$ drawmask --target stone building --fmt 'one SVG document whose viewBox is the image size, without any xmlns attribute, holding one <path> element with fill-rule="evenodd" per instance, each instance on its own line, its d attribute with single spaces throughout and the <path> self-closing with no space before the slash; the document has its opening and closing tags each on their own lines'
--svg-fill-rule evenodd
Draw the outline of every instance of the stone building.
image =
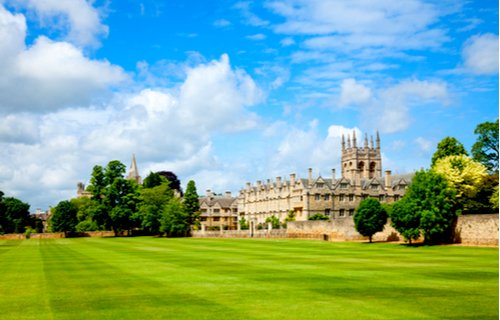
<svg viewBox="0 0 500 320">
<path fill-rule="evenodd" d="M 237 198 L 233 197 L 230 192 L 226 192 L 225 195 L 215 195 L 211 190 L 207 190 L 206 195 L 199 198 L 201 215 L 200 216 L 200 220 L 203 230 L 219 229 L 236 230 L 237 228 L 238 217 L 237 210 Z"/>
<path fill-rule="evenodd" d="M 274 215 L 283 222 L 289 213 L 293 212 L 297 221 L 307 220 L 310 216 L 319 213 L 325 214 L 332 219 L 340 219 L 353 216 L 355 211 L 361 200 L 371 196 L 383 202 L 394 202 L 404 195 L 408 182 L 407 178 L 391 176 L 391 171 L 387 170 L 382 177 L 382 161 L 380 147 L 380 138 L 377 132 L 375 145 L 371 136 L 370 143 L 366 134 L 362 146 L 358 146 L 355 131 L 351 137 L 342 137 L 341 177 L 336 177 L 336 170 L 332 168 L 331 177 L 313 177 L 312 168 L 308 169 L 308 178 L 298 179 L 295 173 L 290 174 L 289 180 L 278 177 L 273 181 L 269 178 L 266 183 L 258 180 L 255 185 L 247 183 L 245 188 L 240 191 L 237 203 L 239 216 L 254 224 L 264 223 L 267 218 Z"/>
</svg>

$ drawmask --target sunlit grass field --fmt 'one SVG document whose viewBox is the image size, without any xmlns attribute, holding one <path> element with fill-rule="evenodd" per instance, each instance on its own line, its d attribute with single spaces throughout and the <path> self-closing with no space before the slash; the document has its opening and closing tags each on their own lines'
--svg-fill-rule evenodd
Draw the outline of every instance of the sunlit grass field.
<svg viewBox="0 0 500 320">
<path fill-rule="evenodd" d="M 176 239 L 140 237 L 126 238 L 33 239 L 18 241 L 0 240 L 0 319 L 499 319 L 498 248 L 480 248 L 449 246 L 412 247 L 396 244 L 339 243 L 293 240 L 209 239 L 182 238 Z"/>
</svg>

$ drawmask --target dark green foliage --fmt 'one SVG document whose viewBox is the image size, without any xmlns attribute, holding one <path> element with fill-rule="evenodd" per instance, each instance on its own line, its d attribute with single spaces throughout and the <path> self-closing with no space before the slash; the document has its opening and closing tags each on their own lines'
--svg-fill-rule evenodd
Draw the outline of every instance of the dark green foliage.
<svg viewBox="0 0 500 320">
<path fill-rule="evenodd" d="M 468 154 L 462 143 L 457 140 L 456 138 L 452 137 L 446 137 L 438 143 L 436 152 L 434 154 L 431 161 L 431 166 L 435 166 L 434 165 L 438 159 L 444 158 L 451 155 L 468 155 Z"/>
<path fill-rule="evenodd" d="M 105 181 L 106 185 L 111 185 L 116 179 L 125 177 L 124 176 L 126 171 L 126 167 L 124 164 L 117 160 L 113 160 L 108 163 L 108 164 L 104 171 Z"/>
<path fill-rule="evenodd" d="M 267 218 L 265 221 L 267 223 L 271 223 L 272 227 L 272 229 L 279 229 L 280 227 L 280 222 L 278 218 L 274 215 L 271 215 L 273 216 Z"/>
<path fill-rule="evenodd" d="M 472 197 L 465 197 L 461 200 L 463 207 L 463 213 L 466 214 L 489 213 L 496 212 L 498 208 L 498 203 L 495 204 L 491 202 L 491 198 L 494 194 L 498 192 L 497 188 L 499 184 L 499 178 L 498 174 L 494 174 L 486 177 L 479 186 L 476 194 Z"/>
<path fill-rule="evenodd" d="M 176 190 L 182 197 L 183 193 L 181 186 L 181 183 L 176 174 L 170 171 L 160 171 L 156 173 L 168 180 L 170 183 L 169 185 L 172 190 Z"/>
<path fill-rule="evenodd" d="M 404 198 L 397 202 L 392 205 L 392 210 L 390 211 L 391 225 L 411 244 L 412 240 L 418 240 L 421 234 L 420 227 L 420 214 L 417 210 L 414 202 L 410 199 L 406 197 L 402 197 Z"/>
<path fill-rule="evenodd" d="M 481 163 L 486 166 L 491 173 L 498 173 L 499 167 L 498 165 L 499 161 L 499 121 L 497 118 L 496 122 L 488 122 L 480 123 L 476 128 L 474 132 L 477 136 L 478 134 L 477 140 L 472 147 L 471 151 L 473 159 Z"/>
<path fill-rule="evenodd" d="M 330 219 L 329 217 L 321 213 L 317 213 L 315 214 L 314 214 L 307 219 L 310 220 L 325 220 L 325 221 Z"/>
<path fill-rule="evenodd" d="M 185 236 L 189 234 L 190 226 L 188 222 L 188 214 L 179 199 L 174 198 L 166 205 L 165 205 L 161 219 L 161 224 L 160 231 L 165 232 L 169 236 Z"/>
<path fill-rule="evenodd" d="M 422 233 L 427 243 L 435 243 L 448 241 L 451 236 L 452 228 L 456 218 L 460 213 L 457 209 L 455 191 L 449 187 L 447 180 L 442 176 L 433 172 L 432 170 L 428 171 L 421 170 L 416 173 L 401 203 L 394 203 L 391 217 L 392 225 L 408 240 L 417 238 Z"/>
<path fill-rule="evenodd" d="M 160 174 L 156 173 L 150 172 L 148 176 L 144 179 L 143 183 L 143 187 L 146 188 L 152 188 L 158 186 L 160 186 L 166 179 L 161 176 Z"/>
<path fill-rule="evenodd" d="M 369 241 L 371 244 L 373 234 L 383 230 L 384 227 L 387 222 L 387 213 L 378 200 L 373 198 L 367 198 L 361 201 L 353 217 L 356 229 L 361 235 L 369 237 Z"/>
<path fill-rule="evenodd" d="M 200 207 L 199 202 L 199 197 L 197 193 L 195 182 L 192 180 L 190 180 L 187 185 L 185 195 L 184 193 L 183 202 L 186 212 L 188 215 L 188 224 L 193 225 L 199 224 Z"/>
<path fill-rule="evenodd" d="M 102 200 L 104 196 L 104 191 L 106 187 L 106 181 L 104 173 L 104 170 L 102 166 L 97 165 L 93 167 L 92 175 L 91 173 L 90 186 L 89 184 L 88 189 L 92 194 L 92 199 L 98 201 L 99 203 L 103 201 Z"/>
<path fill-rule="evenodd" d="M 99 228 L 96 222 L 91 220 L 83 220 L 85 221 L 81 221 L 76 225 L 75 229 L 78 233 L 79 232 L 95 231 L 99 230 Z"/>
<path fill-rule="evenodd" d="M 145 188 L 141 190 L 141 196 L 142 200 L 139 206 L 138 214 L 142 229 L 149 234 L 158 234 L 160 231 L 160 220 L 162 216 L 164 207 L 174 198 L 173 191 L 169 187 L 169 182 L 165 179 L 161 177 L 162 184 L 149 188 Z"/>
<path fill-rule="evenodd" d="M 78 209 L 76 205 L 70 201 L 66 200 L 59 202 L 57 206 L 52 209 L 52 215 L 50 219 L 51 230 L 54 232 L 71 232 L 75 231 L 77 223 L 78 223 L 77 216 Z"/>
<path fill-rule="evenodd" d="M 29 204 L 25 203 L 18 199 L 11 197 L 3 198 L 4 193 L 0 191 L 0 234 L 5 233 L 24 233 L 27 226 L 34 226 L 35 222 L 30 216 L 29 211 Z"/>
<path fill-rule="evenodd" d="M 248 230 L 249 228 L 249 224 L 243 216 L 238 222 L 240 226 L 240 229 L 243 230 Z"/>
<path fill-rule="evenodd" d="M 140 200 L 139 196 L 138 185 L 133 181 L 117 177 L 107 189 L 106 194 L 105 202 L 111 210 L 109 214 L 113 231 L 117 234 L 122 231 L 126 230 L 130 230 L 138 224 L 138 219 L 134 214 L 137 210 L 138 205 Z"/>
</svg>

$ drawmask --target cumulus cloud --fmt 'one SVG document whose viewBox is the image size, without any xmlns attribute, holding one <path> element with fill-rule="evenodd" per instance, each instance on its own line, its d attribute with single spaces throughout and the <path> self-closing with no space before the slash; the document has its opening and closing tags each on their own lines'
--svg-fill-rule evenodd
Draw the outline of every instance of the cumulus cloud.
<svg viewBox="0 0 500 320">
<path fill-rule="evenodd" d="M 24 199 L 28 194 L 35 205 L 44 207 L 74 196 L 76 182 L 81 181 L 87 182 L 94 164 L 106 165 L 109 160 L 117 159 L 128 165 L 131 153 L 136 153 L 144 176 L 151 170 L 172 170 L 182 177 L 192 176 L 197 172 L 224 172 L 224 164 L 215 159 L 212 141 L 214 133 L 233 132 L 252 128 L 258 123 L 258 117 L 247 109 L 262 100 L 261 91 L 250 76 L 241 70 L 230 67 L 228 56 L 224 55 L 219 59 L 186 70 L 186 77 L 181 85 L 168 88 L 147 89 L 131 93 L 124 92 L 116 93 L 114 98 L 101 107 L 64 108 L 36 116 L 27 117 L 22 113 L 13 113 L 0 121 L 0 154 L 2 158 L 0 190 L 6 190 Z M 45 190 L 57 190 L 57 193 L 45 193 Z"/>
<path fill-rule="evenodd" d="M 3 72 L 0 82 L 0 103 L 3 112 L 41 111 L 52 110 L 64 107 L 88 102 L 93 95 L 113 85 L 124 81 L 127 77 L 120 67 L 112 65 L 104 60 L 92 60 L 85 57 L 81 50 L 67 42 L 55 42 L 43 36 L 38 37 L 33 45 L 29 47 L 25 46 L 26 28 L 26 22 L 23 15 L 17 14 L 11 14 L 0 5 L 0 38 L 2 42 L 0 49 L 0 66 Z"/>
<path fill-rule="evenodd" d="M 498 36 L 491 33 L 473 36 L 466 41 L 463 48 L 462 53 L 465 71 L 477 75 L 484 75 L 497 74 L 499 66 L 499 51 Z"/>
<path fill-rule="evenodd" d="M 62 38 L 79 46 L 99 46 L 99 37 L 108 35 L 108 27 L 101 23 L 98 10 L 92 6 L 90 2 L 83 0 L 70 0 L 66 1 L 54 0 L 10 0 L 9 2 L 15 5 L 24 6 L 36 14 L 41 25 L 61 30 L 65 36 Z"/>
<path fill-rule="evenodd" d="M 362 84 L 357 83 L 355 79 L 350 78 L 342 81 L 341 86 L 340 98 L 339 102 L 340 106 L 344 106 L 361 104 L 366 102 L 370 100 L 372 94 L 370 88 Z"/>
</svg>

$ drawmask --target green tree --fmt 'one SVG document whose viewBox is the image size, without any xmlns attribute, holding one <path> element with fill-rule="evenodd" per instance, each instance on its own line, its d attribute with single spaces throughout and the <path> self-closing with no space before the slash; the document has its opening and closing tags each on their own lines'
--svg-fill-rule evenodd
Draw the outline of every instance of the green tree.
<svg viewBox="0 0 500 320">
<path fill-rule="evenodd" d="M 160 174 L 156 173 L 150 172 L 148 176 L 144 179 L 143 183 L 143 187 L 146 188 L 152 188 L 160 185 L 165 182 L 166 179 L 161 176 Z"/>
<path fill-rule="evenodd" d="M 111 226 L 116 235 L 122 231 L 128 230 L 130 235 L 131 229 L 137 226 L 138 218 L 134 214 L 137 210 L 140 200 L 140 196 L 138 190 L 138 186 L 135 181 L 129 180 L 118 177 L 113 180 L 112 184 L 108 187 L 106 195 L 106 204 L 111 210 L 109 214 L 111 222 Z"/>
<path fill-rule="evenodd" d="M 456 191 L 450 187 L 445 177 L 431 170 L 427 171 L 421 170 L 416 173 L 402 200 L 401 204 L 396 203 L 393 205 L 391 219 L 393 227 L 407 239 L 416 239 L 417 235 L 423 234 L 426 243 L 435 243 L 449 240 L 454 222 L 456 218 L 461 212 L 457 210 L 456 199 Z"/>
<path fill-rule="evenodd" d="M 77 216 L 78 209 L 75 204 L 67 200 L 65 200 L 58 203 L 57 206 L 52 209 L 52 215 L 50 219 L 51 230 L 54 232 L 63 232 L 67 234 L 75 231 L 77 223 L 78 223 Z"/>
<path fill-rule="evenodd" d="M 247 220 L 243 217 L 238 221 L 238 222 L 240 226 L 240 229 L 243 230 L 248 230 L 249 228 L 249 224 Z"/>
<path fill-rule="evenodd" d="M 25 203 L 18 199 L 11 197 L 3 198 L 4 193 L 0 191 L 0 233 L 24 233 L 27 226 L 34 226 L 35 221 L 30 217 L 29 210 L 29 204 Z"/>
<path fill-rule="evenodd" d="M 431 167 L 433 167 L 438 159 L 444 158 L 448 156 L 455 155 L 468 155 L 468 154 L 462 143 L 457 140 L 456 138 L 452 137 L 446 137 L 438 143 L 436 152 L 434 154 L 431 161 Z"/>
<path fill-rule="evenodd" d="M 497 210 L 499 209 L 499 185 L 497 184 L 494 188 L 493 193 L 490 198 L 490 202 L 493 208 Z"/>
<path fill-rule="evenodd" d="M 187 185 L 185 195 L 184 193 L 183 202 L 186 212 L 188 215 L 188 223 L 191 225 L 195 225 L 198 227 L 199 222 L 200 210 L 199 197 L 197 193 L 195 182 L 192 180 L 190 180 Z"/>
<path fill-rule="evenodd" d="M 113 160 L 109 162 L 107 166 L 104 170 L 105 181 L 108 186 L 112 184 L 116 179 L 123 178 L 125 174 L 126 170 L 126 166 L 124 164 L 117 160 Z"/>
<path fill-rule="evenodd" d="M 398 201 L 393 204 L 390 212 L 391 224 L 405 239 L 407 241 L 411 244 L 413 240 L 417 240 L 421 237 L 420 222 L 421 214 L 417 210 L 415 201 L 414 201 L 408 197 L 404 197 Z"/>
<path fill-rule="evenodd" d="M 367 198 L 361 201 L 353 217 L 356 229 L 361 235 L 369 237 L 369 242 L 372 243 L 372 236 L 376 233 L 383 230 L 385 225 L 387 222 L 387 212 L 382 206 L 379 201 L 373 198 Z"/>
<path fill-rule="evenodd" d="M 173 198 L 165 207 L 160 221 L 161 223 L 160 231 L 165 232 L 169 236 L 184 236 L 188 235 L 190 228 L 188 221 L 188 215 L 181 201 L 177 198 Z"/>
<path fill-rule="evenodd" d="M 278 229 L 280 228 L 280 224 L 279 217 L 278 219 L 275 215 L 271 215 L 273 216 L 266 218 L 265 222 L 267 223 L 271 223 L 272 227 L 272 229 Z"/>
<path fill-rule="evenodd" d="M 102 202 L 107 184 L 105 176 L 103 167 L 98 165 L 97 165 L 93 167 L 93 168 L 90 181 L 90 185 L 88 186 L 88 190 L 90 191 L 92 195 L 92 199 L 100 203 L 102 203 Z"/>
<path fill-rule="evenodd" d="M 308 220 L 313 220 L 311 221 L 318 220 L 329 220 L 331 219 L 327 216 L 321 213 L 318 213 L 314 214 L 312 216 L 308 217 Z"/>
<path fill-rule="evenodd" d="M 148 233 L 153 234 L 159 233 L 160 229 L 160 220 L 162 216 L 164 208 L 174 196 L 173 191 L 169 186 L 169 181 L 161 177 L 161 184 L 150 188 L 144 188 L 140 191 L 142 200 L 139 206 L 138 213 L 141 224 L 141 228 Z"/>
<path fill-rule="evenodd" d="M 476 128 L 474 132 L 478 136 L 476 142 L 472 145 L 471 153 L 474 159 L 486 166 L 490 173 L 498 173 L 499 167 L 499 121 L 497 118 L 496 122 L 488 122 L 480 123 Z"/>
</svg>

